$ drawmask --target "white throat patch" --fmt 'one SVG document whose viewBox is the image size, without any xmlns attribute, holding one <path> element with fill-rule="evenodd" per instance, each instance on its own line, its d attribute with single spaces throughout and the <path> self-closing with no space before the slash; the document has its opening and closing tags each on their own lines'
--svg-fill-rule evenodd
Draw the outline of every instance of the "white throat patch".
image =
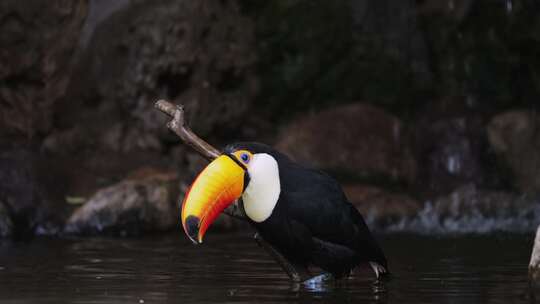
<svg viewBox="0 0 540 304">
<path fill-rule="evenodd" d="M 273 157 L 265 153 L 260 153 L 253 156 L 248 167 L 248 171 L 250 179 L 249 183 L 242 196 L 243 203 L 246 214 L 250 219 L 256 222 L 262 222 L 268 218 L 272 213 L 278 200 L 280 192 L 280 183 L 279 170 L 277 162 Z"/>
</svg>

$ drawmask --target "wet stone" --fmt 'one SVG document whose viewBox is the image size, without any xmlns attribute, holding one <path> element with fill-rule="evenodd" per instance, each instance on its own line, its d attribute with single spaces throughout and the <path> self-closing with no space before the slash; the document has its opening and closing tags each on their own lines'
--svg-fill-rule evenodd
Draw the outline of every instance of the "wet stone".
<svg viewBox="0 0 540 304">
<path fill-rule="evenodd" d="M 426 234 L 486 233 L 499 231 L 522 233 L 531 231 L 535 229 L 540 219 L 540 206 L 535 198 L 529 198 L 509 192 L 477 188 L 474 184 L 468 184 L 457 189 L 451 193 L 426 202 L 417 215 L 410 219 L 405 218 L 396 225 L 387 228 L 392 231 L 407 231 Z"/>
<path fill-rule="evenodd" d="M 176 174 L 169 172 L 147 172 L 141 174 L 137 173 L 121 182 L 99 190 L 82 206 L 75 211 L 68 220 L 65 229 L 66 233 L 87 235 L 104 234 L 122 236 L 139 235 L 145 232 L 164 231 L 176 227 L 180 211 L 178 202 L 179 184 Z"/>
</svg>

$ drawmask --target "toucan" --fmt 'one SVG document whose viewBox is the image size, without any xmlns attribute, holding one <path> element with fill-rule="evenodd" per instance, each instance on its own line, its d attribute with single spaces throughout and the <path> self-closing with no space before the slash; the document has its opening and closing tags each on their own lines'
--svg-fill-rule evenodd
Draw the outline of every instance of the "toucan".
<svg viewBox="0 0 540 304">
<path fill-rule="evenodd" d="M 347 199 L 338 182 L 324 172 L 304 167 L 293 161 L 286 155 L 265 144 L 244 142 L 227 145 L 221 155 L 214 160 L 198 175 L 186 194 L 182 205 L 181 220 L 185 233 L 196 244 L 201 243 L 208 228 L 220 213 L 236 201 L 247 219 L 256 230 L 258 235 L 280 255 L 299 273 L 310 273 L 309 269 L 315 266 L 338 279 L 349 275 L 354 268 L 362 264 L 371 266 L 377 277 L 388 273 L 387 261 L 380 247 L 372 235 L 362 216 Z"/>
</svg>

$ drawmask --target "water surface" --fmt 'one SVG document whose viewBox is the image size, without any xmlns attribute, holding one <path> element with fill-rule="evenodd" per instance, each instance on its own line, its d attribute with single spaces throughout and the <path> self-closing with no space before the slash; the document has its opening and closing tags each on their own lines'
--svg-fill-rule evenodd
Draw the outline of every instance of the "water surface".
<svg viewBox="0 0 540 304">
<path fill-rule="evenodd" d="M 62 303 L 185 303 L 208 302 L 275 302 L 392 303 L 532 303 L 527 278 L 527 268 L 533 236 L 527 235 L 502 235 L 447 237 L 441 238 L 424 236 L 390 235 L 381 237 L 383 246 L 388 256 L 393 278 L 381 284 L 374 284 L 372 274 L 364 273 L 343 282 L 326 281 L 303 284 L 291 284 L 278 266 L 252 241 L 250 234 L 219 234 L 210 232 L 203 245 L 193 246 L 181 233 L 137 239 L 94 238 L 90 239 L 51 239 L 41 238 L 26 242 L 0 244 L 0 301 L 14 303 L 39 302 Z"/>
</svg>

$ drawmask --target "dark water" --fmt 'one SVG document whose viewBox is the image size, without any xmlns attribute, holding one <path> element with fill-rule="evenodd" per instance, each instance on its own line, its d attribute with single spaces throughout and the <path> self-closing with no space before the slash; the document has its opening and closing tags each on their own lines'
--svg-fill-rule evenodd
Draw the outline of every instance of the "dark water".
<svg viewBox="0 0 540 304">
<path fill-rule="evenodd" d="M 527 281 L 527 267 L 533 236 L 523 235 L 472 236 L 449 238 L 422 237 L 402 235 L 383 236 L 383 246 L 387 253 L 394 276 L 391 280 L 375 286 L 369 273 L 337 284 L 333 281 L 313 282 L 309 284 L 291 284 L 281 271 L 251 239 L 249 234 L 224 235 L 210 233 L 202 246 L 191 245 L 181 233 L 173 235 L 140 239 L 77 239 L 63 240 L 39 239 L 26 243 L 0 243 L 0 301 L 13 303 L 41 302 L 60 303 L 132 303 L 259 302 L 314 302 L 319 301 L 337 303 L 526 303 L 532 302 Z"/>
</svg>

